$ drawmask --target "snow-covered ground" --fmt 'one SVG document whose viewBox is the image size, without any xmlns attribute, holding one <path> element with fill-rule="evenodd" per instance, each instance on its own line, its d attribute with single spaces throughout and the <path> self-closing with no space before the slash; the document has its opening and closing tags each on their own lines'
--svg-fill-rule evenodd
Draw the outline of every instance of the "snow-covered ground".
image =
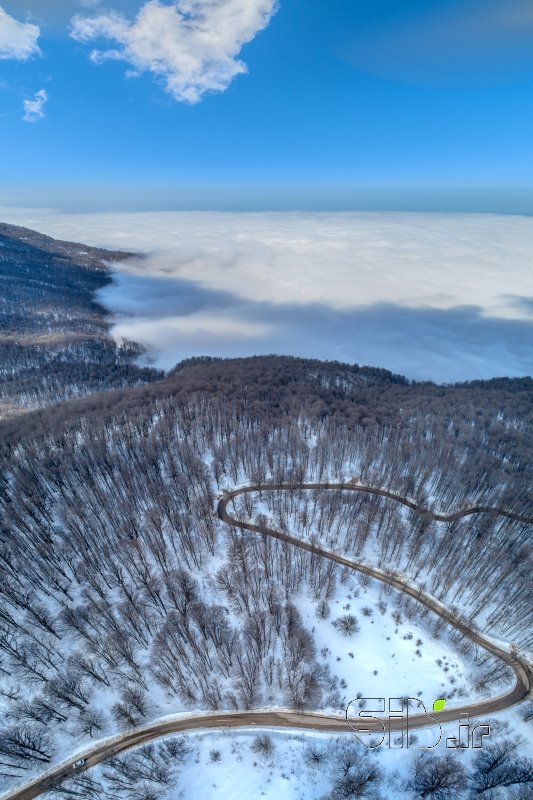
<svg viewBox="0 0 533 800">
<path fill-rule="evenodd" d="M 339 714 L 355 698 L 420 698 L 430 714 L 434 699 L 445 697 L 456 703 L 475 697 L 470 678 L 475 671 L 475 664 L 458 653 L 445 634 L 436 640 L 426 623 L 407 620 L 396 608 L 399 592 L 393 591 L 385 598 L 381 583 L 356 574 L 343 581 L 338 580 L 335 593 L 327 602 L 329 609 L 326 619 L 317 615 L 318 602 L 303 593 L 291 598 L 301 613 L 304 626 L 313 634 L 319 662 L 327 664 L 340 683 L 341 706 L 318 709 L 324 713 Z M 308 752 L 313 744 L 327 752 L 337 736 L 314 733 L 267 730 L 275 746 L 273 754 L 268 757 L 255 753 L 251 744 L 261 729 L 256 728 L 238 733 L 233 731 L 192 734 L 187 737 L 191 751 L 168 798 L 183 800 L 214 797 L 227 799 L 265 797 L 292 800 L 303 798 L 321 798 L 331 784 L 331 775 L 326 768 L 318 769 L 309 762 Z M 374 753 L 382 770 L 404 772 L 410 755 L 397 746 L 391 751 L 385 744 Z M 414 741 L 420 746 L 432 746 L 439 738 L 439 729 L 435 728 L 416 732 Z M 359 630 L 348 636 L 343 635 L 336 621 L 346 615 L 356 616 Z M 74 755 L 72 738 L 66 735 L 60 737 L 59 752 L 64 759 Z M 106 690 L 93 700 L 103 711 L 112 699 L 112 693 Z M 528 727 L 520 722 L 518 713 L 510 711 L 506 717 L 522 731 Z M 457 733 L 457 724 L 443 727 L 442 748 L 446 736 Z M 356 743 L 356 736 L 348 732 L 344 739 Z M 203 713 L 201 708 L 177 716 Z M 164 709 L 163 693 L 159 688 L 157 693 Z M 399 783 L 396 788 L 390 797 L 399 796 Z M 91 772 L 101 773 L 102 766 Z"/>
<path fill-rule="evenodd" d="M 378 607 L 382 593 L 382 587 L 377 581 L 360 580 L 355 576 L 344 583 L 339 583 L 335 595 L 328 602 L 330 612 L 326 620 L 318 618 L 316 613 L 317 603 L 307 596 L 293 598 L 302 615 L 305 626 L 312 631 L 320 660 L 330 664 L 331 671 L 343 681 L 343 694 L 347 703 L 358 696 L 371 698 L 380 697 L 404 697 L 421 698 L 429 710 L 436 698 L 455 696 L 473 697 L 470 677 L 476 668 L 457 652 L 444 635 L 437 640 L 425 624 L 407 620 L 400 611 L 400 622 L 395 621 L 397 592 L 392 592 L 381 607 L 383 614 Z M 334 622 L 345 615 L 354 615 L 361 630 L 346 637 Z"/>
<path fill-rule="evenodd" d="M 316 712 L 342 714 L 349 703 L 358 698 L 421 698 L 429 712 L 436 699 L 445 697 L 449 706 L 480 698 L 476 684 L 482 670 L 474 659 L 478 654 L 472 646 L 460 652 L 445 629 L 435 638 L 435 615 L 420 616 L 416 607 L 409 618 L 397 604 L 404 596 L 397 591 L 385 591 L 383 584 L 335 566 L 331 594 L 324 598 L 327 608 L 322 608 L 309 576 L 298 583 L 299 591 L 282 596 L 299 609 L 302 623 L 312 637 L 318 663 L 328 668 L 332 686 L 316 703 Z M 307 758 L 310 742 L 316 741 L 329 752 L 337 737 L 324 735 L 269 731 L 276 749 L 266 757 L 256 752 L 252 746 L 258 729 L 244 732 L 194 734 L 186 737 L 192 750 L 182 765 L 174 787 L 160 797 L 197 800 L 213 796 L 222 797 L 322 798 L 332 781 L 327 757 L 319 770 Z M 92 689 L 90 708 L 102 714 L 103 724 L 93 740 L 76 728 L 75 712 L 64 725 L 58 723 L 52 763 L 71 757 L 74 751 L 94 744 L 97 738 L 112 735 L 125 726 L 114 719 L 111 711 L 118 698 L 116 684 L 107 688 L 100 683 Z M 219 603 L 235 631 L 242 627 L 242 615 L 228 592 L 224 592 L 216 578 L 229 567 L 227 529 L 216 522 L 222 529 L 218 548 L 212 556 L 204 555 L 194 576 L 200 598 L 214 609 Z M 207 713 L 208 705 L 193 697 L 189 704 L 176 693 L 169 693 L 151 677 L 147 688 L 145 723 L 179 713 Z M 269 518 L 269 524 L 303 538 L 315 534 L 311 523 L 303 534 L 297 501 L 284 521 L 273 520 L 268 493 L 261 499 L 255 493 L 252 507 L 247 515 L 243 497 L 237 498 L 232 511 L 238 518 L 256 521 L 261 513 Z M 340 525 L 323 526 L 321 542 L 325 547 L 365 559 L 371 565 L 380 565 L 377 533 L 372 526 L 366 547 L 360 554 L 343 547 L 346 528 Z M 391 775 L 388 785 L 397 787 L 389 797 L 403 797 L 392 772 L 401 771 L 409 760 L 401 749 L 389 751 L 384 747 L 374 756 Z M 287 707 L 289 703 L 280 681 L 271 681 L 251 704 L 263 708 Z M 109 606 L 118 609 L 123 599 L 115 587 L 106 594 Z M 149 663 L 150 648 L 137 647 L 136 655 L 143 666 Z M 352 614 L 356 621 L 355 630 L 342 633 L 342 620 Z M 432 731 L 416 732 L 417 742 L 430 744 L 435 739 Z M 283 664 L 282 639 L 275 641 L 270 651 Z M 73 591 L 75 605 L 83 604 L 86 599 L 86 588 Z M 237 485 L 246 486 L 251 480 L 239 469 Z M 484 693 L 496 694 L 504 686 L 495 682 Z M 0 714 L 8 712 L 7 697 L 0 697 Z M 61 646 L 68 652 L 73 641 L 71 631 Z M 399 506 L 399 516 L 407 526 L 409 513 Z M 233 688 L 229 680 L 225 682 L 217 675 L 222 690 Z M 53 616 L 56 608 L 44 598 L 43 603 Z M 230 477 L 217 485 L 234 486 Z M 419 572 L 416 580 L 422 584 L 427 575 Z M 231 708 L 224 698 L 220 710 Z M 309 669 L 315 670 L 316 664 L 309 658 Z M 103 774 L 103 767 L 89 773 Z M 456 733 L 457 726 L 451 726 L 450 735 Z M 342 739 L 356 736 L 348 732 Z M 12 679 L 5 679 L 7 689 Z"/>
<path fill-rule="evenodd" d="M 164 800 L 240 800 L 244 797 L 248 800 L 322 800 L 331 789 L 338 767 L 338 744 L 358 747 L 355 735 L 349 734 L 345 737 L 309 732 L 253 729 L 192 734 L 187 740 L 190 750 L 185 760 L 174 772 L 174 782 L 163 795 Z M 381 747 L 364 753 L 377 768 L 383 779 L 379 787 L 380 797 L 390 800 L 406 799 L 411 796 L 406 789 L 411 767 L 422 746 L 429 745 L 429 738 L 418 732 L 410 747 Z M 509 710 L 498 715 L 498 726 L 492 730 L 490 738 L 491 743 L 509 735 L 519 735 L 523 738 L 522 753 L 529 756 L 533 751 L 533 734 L 531 727 L 522 722 L 517 710 Z M 446 755 L 445 738 L 457 734 L 457 722 L 442 726 L 442 741 L 432 752 L 439 756 Z M 254 748 L 257 735 L 264 733 L 271 739 L 273 751 L 265 756 Z M 456 754 L 467 768 L 476 754 L 470 749 Z M 316 754 L 320 755 L 320 764 L 314 761 Z M 101 774 L 104 768 L 100 766 L 94 771 Z"/>
<path fill-rule="evenodd" d="M 475 659 L 480 653 L 479 648 L 471 648 L 469 656 L 463 656 L 451 641 L 446 627 L 436 639 L 433 628 L 438 618 L 431 613 L 421 621 L 411 620 L 396 606 L 402 594 L 394 589 L 387 595 L 381 582 L 359 574 L 352 574 L 344 581 L 337 579 L 335 595 L 326 601 L 329 609 L 327 618 L 321 619 L 317 612 L 319 603 L 306 593 L 290 598 L 298 607 L 306 627 L 312 634 L 320 661 L 329 665 L 331 673 L 339 677 L 346 704 L 356 697 L 405 697 L 420 698 L 429 710 L 435 699 L 446 698 L 449 706 L 480 699 L 509 687 L 513 679 L 510 670 L 506 677 L 481 690 L 475 685 L 483 670 Z M 254 495 L 253 513 L 249 518 L 253 523 L 261 513 L 275 529 L 279 527 L 271 515 L 270 496 L 266 493 L 262 499 Z M 336 623 L 341 618 L 348 615 L 356 616 L 358 632 L 346 637 Z M 362 559 L 373 566 L 379 563 L 374 540 L 370 536 Z M 295 537 L 306 538 L 292 515 L 284 521 L 283 529 Z M 320 541 L 321 545 L 343 553 L 337 541 Z M 400 505 L 397 512 L 404 518 L 408 511 Z M 248 515 L 241 508 L 236 517 L 246 519 Z M 338 709 L 331 707 L 329 711 L 338 714 Z M 337 576 L 342 576 L 342 570 L 338 569 Z M 427 577 L 420 576 L 419 583 Z"/>
</svg>

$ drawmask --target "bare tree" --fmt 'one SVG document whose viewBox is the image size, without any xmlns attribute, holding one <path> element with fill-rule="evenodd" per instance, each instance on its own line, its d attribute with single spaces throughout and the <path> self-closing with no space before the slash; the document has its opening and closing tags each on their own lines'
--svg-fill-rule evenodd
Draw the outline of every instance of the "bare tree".
<svg viewBox="0 0 533 800">
<path fill-rule="evenodd" d="M 414 761 L 411 770 L 411 776 L 407 785 L 414 797 L 427 798 L 431 800 L 453 800 L 463 797 L 467 784 L 467 776 L 464 767 L 453 757 L 420 754 Z"/>
</svg>

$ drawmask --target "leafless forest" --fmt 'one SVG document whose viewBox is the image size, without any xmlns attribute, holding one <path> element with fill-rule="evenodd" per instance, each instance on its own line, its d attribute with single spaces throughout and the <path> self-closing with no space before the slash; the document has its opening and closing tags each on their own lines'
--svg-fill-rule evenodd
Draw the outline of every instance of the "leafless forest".
<svg viewBox="0 0 533 800">
<path fill-rule="evenodd" d="M 532 379 L 503 379 L 450 386 L 413 383 L 384 370 L 274 356 L 226 361 L 205 358 L 184 362 L 164 378 L 122 360 L 115 349 L 111 374 L 99 344 L 93 381 L 73 377 L 91 345 L 78 345 L 66 374 L 60 366 L 49 380 L 50 359 L 69 364 L 71 344 L 54 349 L 8 341 L 3 366 L 8 401 L 43 407 L 12 416 L 1 422 L 0 527 L 0 774 L 16 780 L 53 761 L 62 736 L 77 744 L 144 723 L 172 709 L 246 709 L 276 704 L 298 709 L 342 708 L 347 698 L 333 670 L 322 658 L 292 599 L 304 590 L 324 615 L 336 585 L 347 579 L 342 568 L 280 542 L 221 525 L 214 511 L 218 492 L 241 485 L 359 479 L 366 486 L 385 488 L 434 511 L 446 513 L 477 505 L 499 507 L 523 517 L 532 516 Z M 275 527 L 389 569 L 398 569 L 463 616 L 475 627 L 527 650 L 533 648 L 531 523 L 487 512 L 444 524 L 382 497 L 336 491 L 294 490 L 243 495 L 234 502 L 236 517 L 267 520 Z M 176 738 L 111 762 L 102 783 L 88 775 L 80 779 L 78 797 L 163 798 L 168 758 L 183 759 L 187 743 Z M 531 763 L 517 761 L 511 746 L 468 778 L 473 796 L 495 799 L 503 786 L 522 800 L 531 796 Z M 310 763 L 333 758 L 336 765 L 331 797 L 356 797 L 378 782 L 375 765 L 359 762 L 339 743 L 337 755 L 308 752 Z M 465 797 L 466 773 L 427 759 L 413 766 L 414 797 Z M 456 647 L 476 662 L 479 691 L 493 691 L 506 676 L 504 666 L 473 651 L 471 642 L 448 630 Z M 383 587 L 381 602 L 406 618 L 424 617 L 416 602 Z M 14 319 L 20 292 L 12 282 L 10 319 Z M 442 635 L 442 625 L 428 615 L 426 622 L 434 636 Z M 18 271 L 28 255 L 23 245 L 14 255 Z M 51 405 L 76 393 L 90 396 Z"/>
<path fill-rule="evenodd" d="M 132 386 L 160 376 L 155 370 L 139 369 L 132 361 L 141 350 L 133 342 L 117 346 L 109 335 L 109 323 L 104 310 L 96 301 L 95 292 L 110 282 L 108 264 L 128 257 L 127 253 L 112 252 L 54 240 L 30 230 L 0 223 L 0 286 L 2 301 L 0 305 L 0 418 L 111 387 Z"/>
</svg>

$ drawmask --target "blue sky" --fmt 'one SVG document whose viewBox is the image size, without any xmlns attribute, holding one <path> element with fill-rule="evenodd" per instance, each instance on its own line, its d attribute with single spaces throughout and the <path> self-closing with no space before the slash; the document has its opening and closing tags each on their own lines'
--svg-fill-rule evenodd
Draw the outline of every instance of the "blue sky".
<svg viewBox="0 0 533 800">
<path fill-rule="evenodd" d="M 15 206 L 53 206 L 72 211 L 138 209 L 395 209 L 496 211 L 532 214 L 533 68 L 533 5 L 527 0 L 282 0 L 276 8 L 272 0 L 180 0 L 176 3 L 135 0 L 15 0 L 0 0 L 0 143 L 3 155 L 0 165 L 1 204 Z"/>
</svg>

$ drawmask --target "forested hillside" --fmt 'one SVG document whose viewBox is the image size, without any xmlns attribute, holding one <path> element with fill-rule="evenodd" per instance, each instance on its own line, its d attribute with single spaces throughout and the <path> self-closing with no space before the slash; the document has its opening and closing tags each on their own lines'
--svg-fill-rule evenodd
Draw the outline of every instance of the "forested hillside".
<svg viewBox="0 0 533 800">
<path fill-rule="evenodd" d="M 277 542 L 268 543 L 222 527 L 213 512 L 216 491 L 243 483 L 289 483 L 357 478 L 369 485 L 382 486 L 442 512 L 480 503 L 531 516 L 531 439 L 526 419 L 531 395 L 528 381 L 505 381 L 448 388 L 412 385 L 380 371 L 273 357 L 230 362 L 200 362 L 181 365 L 169 379 L 138 390 L 103 394 L 76 403 L 74 415 L 67 404 L 59 415 L 47 409 L 26 416 L 29 426 L 15 438 L 14 422 L 8 423 L 2 477 L 1 636 L 5 711 L 15 738 L 21 730 L 39 738 L 23 753 L 6 745 L 4 754 L 17 775 L 31 764 L 37 748 L 46 762 L 54 755 L 54 731 L 68 730 L 81 740 L 183 708 L 247 708 L 274 702 L 300 707 L 341 709 L 347 699 L 330 664 L 321 659 L 292 599 L 302 592 L 325 604 L 342 578 L 342 570 Z M 252 496 L 236 506 L 236 513 L 253 518 L 266 512 L 276 527 L 323 540 L 340 552 L 363 556 L 384 567 L 401 569 L 487 632 L 531 648 L 531 524 L 487 514 L 449 524 L 433 522 L 382 497 L 295 492 L 269 495 L 257 510 Z M 505 678 L 505 669 L 483 658 L 478 666 L 478 691 L 490 691 L 493 681 Z M 415 615 L 411 602 L 384 594 L 390 612 Z M 472 646 L 456 641 L 468 653 Z"/>
<path fill-rule="evenodd" d="M 165 377 L 138 368 L 109 340 L 107 320 L 93 299 L 94 289 L 110 278 L 99 261 L 109 254 L 90 250 L 83 266 L 69 245 L 23 240 L 11 231 L 1 238 L 0 256 L 5 284 L 4 399 L 27 412 L 0 423 L 0 771 L 6 784 L 19 781 L 82 744 L 179 711 L 285 707 L 341 714 L 356 693 L 358 674 L 348 686 L 331 647 L 317 646 L 321 635 L 349 638 L 353 664 L 358 657 L 357 635 L 364 618 L 389 626 L 400 642 L 413 640 L 413 659 L 435 671 L 426 654 L 426 639 L 443 643 L 454 659 L 468 664 L 467 683 L 442 664 L 443 695 L 452 700 L 485 697 L 510 685 L 510 669 L 404 594 L 361 576 L 357 582 L 343 567 L 283 542 L 223 524 L 216 513 L 217 497 L 228 489 L 253 483 L 255 490 L 235 498 L 231 509 L 237 520 L 252 520 L 383 569 L 397 571 L 458 613 L 471 627 L 525 650 L 532 650 L 533 381 L 529 378 L 444 386 L 415 383 L 381 369 L 276 356 L 226 360 L 206 358 L 184 361 Z M 104 777 L 81 777 L 77 788 L 95 798 L 166 798 L 164 759 L 184 757 L 183 743 L 169 744 L 111 763 Z M 304 482 L 344 482 L 385 489 L 411 501 L 414 509 L 386 497 L 337 489 L 302 489 Z M 496 508 L 449 521 L 436 521 L 426 510 L 445 514 L 477 506 Z M 419 640 L 409 630 L 417 623 L 425 627 Z M 342 588 L 349 598 L 337 606 Z M 270 483 L 285 487 L 262 491 Z M 137 792 L 135 774 L 145 789 Z"/>
<path fill-rule="evenodd" d="M 110 322 L 105 311 L 95 300 L 95 291 L 111 281 L 108 263 L 127 258 L 128 253 L 112 252 L 54 240 L 26 229 L 0 223 L 0 287 L 2 299 L 0 310 L 0 417 L 111 387 L 135 385 L 157 377 L 157 371 L 138 368 L 133 362 L 140 349 L 132 342 L 118 347 L 109 335 Z"/>
</svg>

